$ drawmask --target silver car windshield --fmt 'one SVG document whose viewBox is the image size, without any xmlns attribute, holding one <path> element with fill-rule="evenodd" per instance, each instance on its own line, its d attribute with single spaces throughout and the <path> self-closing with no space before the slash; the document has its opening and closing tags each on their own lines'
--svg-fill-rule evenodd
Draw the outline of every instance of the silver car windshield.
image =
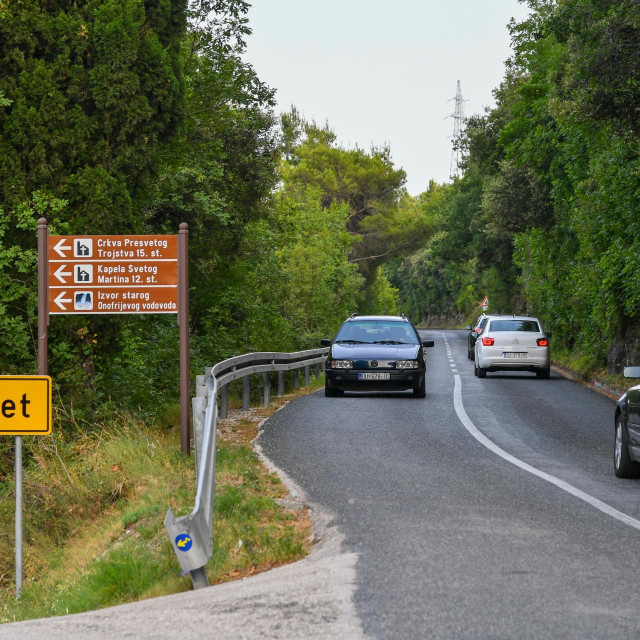
<svg viewBox="0 0 640 640">
<path fill-rule="evenodd" d="M 374 343 L 418 344 L 419 340 L 411 325 L 405 322 L 377 320 L 363 320 L 361 321 L 351 321 L 344 324 L 341 328 L 336 337 L 335 342 L 345 342 Z"/>
<path fill-rule="evenodd" d="M 492 320 L 490 326 L 490 332 L 499 332 L 504 331 L 515 332 L 519 331 L 526 332 L 540 332 L 539 324 L 535 321 L 531 320 L 525 320 L 508 319 L 504 320 Z"/>
</svg>

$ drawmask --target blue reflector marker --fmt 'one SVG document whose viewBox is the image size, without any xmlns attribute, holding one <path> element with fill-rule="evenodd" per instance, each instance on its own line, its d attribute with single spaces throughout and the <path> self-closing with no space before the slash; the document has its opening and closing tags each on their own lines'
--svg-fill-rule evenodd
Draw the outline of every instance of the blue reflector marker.
<svg viewBox="0 0 640 640">
<path fill-rule="evenodd" d="M 178 535 L 175 539 L 175 544 L 178 549 L 182 551 L 188 551 L 192 546 L 193 542 L 191 537 L 188 534 L 184 533 Z"/>
</svg>

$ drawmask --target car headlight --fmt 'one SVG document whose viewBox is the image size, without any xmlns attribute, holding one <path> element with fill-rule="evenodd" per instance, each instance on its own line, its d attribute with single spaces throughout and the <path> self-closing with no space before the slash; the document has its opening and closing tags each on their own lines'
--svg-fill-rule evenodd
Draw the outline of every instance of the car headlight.
<svg viewBox="0 0 640 640">
<path fill-rule="evenodd" d="M 329 364 L 330 364 L 330 368 L 343 369 L 349 369 L 353 368 L 353 361 L 349 360 L 331 360 Z"/>
<path fill-rule="evenodd" d="M 396 369 L 418 369 L 419 365 L 417 360 L 400 360 L 396 362 Z"/>
</svg>

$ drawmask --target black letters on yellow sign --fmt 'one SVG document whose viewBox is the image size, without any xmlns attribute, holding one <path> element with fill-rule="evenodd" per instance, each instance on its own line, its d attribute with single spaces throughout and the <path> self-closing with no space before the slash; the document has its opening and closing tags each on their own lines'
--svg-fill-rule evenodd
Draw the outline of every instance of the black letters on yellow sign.
<svg viewBox="0 0 640 640">
<path fill-rule="evenodd" d="M 6 376 L 0 375 L 0 436 L 5 435 L 50 435 L 52 430 L 52 382 L 50 376 Z"/>
<path fill-rule="evenodd" d="M 1 408 L 2 417 L 7 418 L 11 418 L 15 416 L 16 410 L 16 405 L 14 401 L 10 399 L 5 399 L 7 400 L 2 401 Z M 22 417 L 27 418 L 31 416 L 27 413 L 27 405 L 30 404 L 30 400 L 27 399 L 27 395 L 28 394 L 24 393 L 19 403 L 22 407 Z"/>
</svg>

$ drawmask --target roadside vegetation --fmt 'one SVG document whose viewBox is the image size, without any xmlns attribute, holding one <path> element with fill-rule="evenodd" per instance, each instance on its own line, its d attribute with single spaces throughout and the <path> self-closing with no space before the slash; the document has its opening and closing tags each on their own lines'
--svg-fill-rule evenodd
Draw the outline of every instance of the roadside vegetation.
<svg viewBox="0 0 640 640">
<path fill-rule="evenodd" d="M 432 185 L 426 195 L 439 191 L 441 200 L 434 216 L 436 231 L 421 249 L 386 266 L 392 284 L 399 289 L 401 304 L 414 318 L 430 324 L 462 325 L 479 311 L 478 302 L 488 295 L 492 313 L 530 313 L 540 317 L 551 334 L 554 355 L 587 375 L 605 370 L 608 375 L 620 374 L 623 365 L 640 363 L 640 202 L 638 189 L 640 165 L 640 121 L 637 108 L 640 98 L 640 4 L 618 0 L 599 2 L 591 0 L 528 0 L 532 15 L 522 23 L 509 25 L 515 52 L 507 64 L 503 83 L 495 90 L 496 106 L 468 119 L 460 144 L 464 153 L 463 174 L 448 185 Z"/>
<path fill-rule="evenodd" d="M 169 506 L 180 516 L 193 509 L 195 476 L 193 460 L 179 454 L 179 431 L 168 425 L 147 425 L 131 414 L 116 414 L 93 431 L 70 439 L 55 433 L 52 438 L 25 439 L 31 459 L 25 470 L 24 546 L 26 579 L 20 600 L 15 600 L 13 577 L 13 486 L 9 479 L 0 484 L 0 622 L 80 612 L 191 589 L 191 578 L 182 575 L 162 522 Z M 229 418 L 220 422 L 218 440 L 213 557 L 206 568 L 211 584 L 240 578 L 305 557 L 312 546 L 312 525 L 307 509 L 301 505 L 293 511 L 282 499 L 288 495 L 279 478 L 265 469 L 251 447 L 259 422 L 292 398 L 318 388 L 324 382 L 318 378 L 312 385 L 277 399 L 268 407 L 256 407 L 245 413 L 232 408 Z"/>
</svg>

